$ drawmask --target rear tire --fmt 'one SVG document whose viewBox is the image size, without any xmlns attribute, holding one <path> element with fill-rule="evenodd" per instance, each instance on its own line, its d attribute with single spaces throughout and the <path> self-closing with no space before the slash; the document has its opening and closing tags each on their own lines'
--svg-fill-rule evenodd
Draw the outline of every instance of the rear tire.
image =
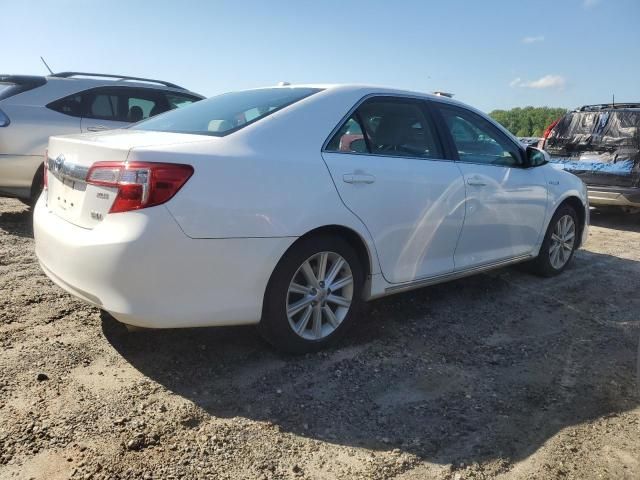
<svg viewBox="0 0 640 480">
<path fill-rule="evenodd" d="M 276 267 L 269 281 L 264 298 L 262 319 L 258 327 L 263 337 L 276 348 L 292 353 L 300 354 L 317 351 L 330 345 L 345 333 L 361 309 L 364 274 L 362 266 L 354 249 L 343 238 L 326 235 L 321 235 L 300 240 L 285 254 Z"/>
<path fill-rule="evenodd" d="M 577 246 L 579 242 L 578 236 L 580 232 L 580 227 L 577 214 L 574 208 L 569 205 L 565 204 L 559 207 L 550 221 L 547 231 L 538 256 L 529 265 L 531 270 L 538 275 L 546 277 L 551 277 L 562 273 L 572 260 Z"/>
<path fill-rule="evenodd" d="M 19 198 L 20 201 L 32 209 L 34 208 L 44 187 L 44 179 L 43 166 L 41 165 L 34 177 L 31 188 L 29 198 Z"/>
</svg>

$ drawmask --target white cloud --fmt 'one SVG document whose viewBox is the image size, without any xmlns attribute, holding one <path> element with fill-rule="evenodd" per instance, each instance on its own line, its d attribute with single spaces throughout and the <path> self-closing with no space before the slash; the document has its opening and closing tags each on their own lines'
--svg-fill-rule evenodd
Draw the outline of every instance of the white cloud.
<svg viewBox="0 0 640 480">
<path fill-rule="evenodd" d="M 600 3 L 600 0 L 583 0 L 582 4 L 583 8 L 587 8 L 587 9 L 595 7 L 596 5 Z"/>
<path fill-rule="evenodd" d="M 517 87 L 537 89 L 544 89 L 551 88 L 560 89 L 564 88 L 566 83 L 566 79 L 562 76 L 549 74 L 542 77 L 536 80 L 528 81 L 529 80 L 524 80 L 519 77 L 510 82 L 510 87 Z"/>
<path fill-rule="evenodd" d="M 545 37 L 540 35 L 541 36 L 528 36 L 523 38 L 522 41 L 523 43 L 528 44 L 536 43 L 544 41 Z"/>
</svg>

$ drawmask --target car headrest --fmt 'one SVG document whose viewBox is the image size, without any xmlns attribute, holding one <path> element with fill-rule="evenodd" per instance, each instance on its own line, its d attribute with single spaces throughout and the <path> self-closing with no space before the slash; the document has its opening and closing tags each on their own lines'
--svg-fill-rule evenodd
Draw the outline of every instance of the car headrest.
<svg viewBox="0 0 640 480">
<path fill-rule="evenodd" d="M 137 122 L 143 119 L 144 114 L 142 108 L 138 106 L 132 106 L 129 110 L 128 116 L 128 120 L 131 122 Z"/>
</svg>

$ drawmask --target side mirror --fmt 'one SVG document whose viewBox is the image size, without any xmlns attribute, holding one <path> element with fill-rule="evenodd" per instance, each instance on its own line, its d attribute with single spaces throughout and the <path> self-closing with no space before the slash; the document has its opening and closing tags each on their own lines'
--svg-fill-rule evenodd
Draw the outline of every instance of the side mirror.
<svg viewBox="0 0 640 480">
<path fill-rule="evenodd" d="M 550 158 L 549 154 L 545 151 L 531 146 L 526 147 L 526 158 L 528 167 L 535 167 L 543 165 L 549 162 Z"/>
</svg>

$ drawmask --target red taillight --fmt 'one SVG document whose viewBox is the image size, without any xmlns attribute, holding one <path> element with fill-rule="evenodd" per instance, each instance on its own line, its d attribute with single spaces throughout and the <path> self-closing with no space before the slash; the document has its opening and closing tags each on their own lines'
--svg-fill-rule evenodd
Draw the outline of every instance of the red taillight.
<svg viewBox="0 0 640 480">
<path fill-rule="evenodd" d="M 124 212 L 159 205 L 166 202 L 173 197 L 193 174 L 193 167 L 189 165 L 160 163 L 136 162 L 125 163 L 121 162 L 96 162 L 90 168 L 86 178 L 88 184 L 118 188 L 118 192 L 109 213 Z"/>
<path fill-rule="evenodd" d="M 548 126 L 545 130 L 543 134 L 543 139 L 546 140 L 549 136 L 557 124 L 559 123 L 560 119 L 557 119 Z"/>
</svg>

